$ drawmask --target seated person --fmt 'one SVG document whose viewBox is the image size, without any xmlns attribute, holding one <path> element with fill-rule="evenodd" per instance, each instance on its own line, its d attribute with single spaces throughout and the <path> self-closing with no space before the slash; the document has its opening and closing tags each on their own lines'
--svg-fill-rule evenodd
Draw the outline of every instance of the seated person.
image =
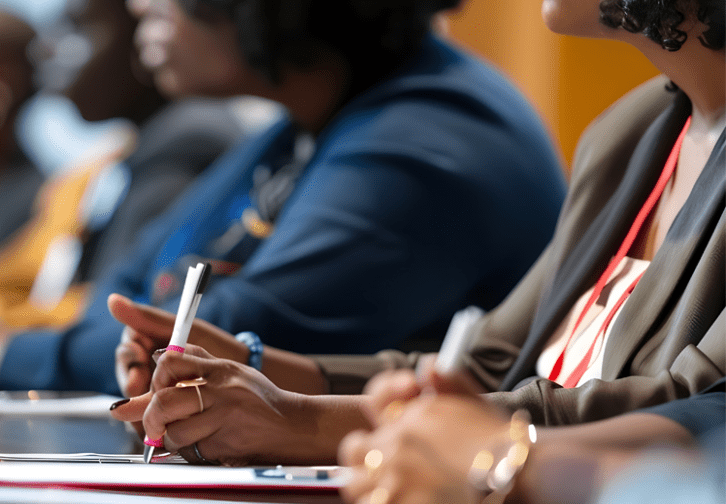
<svg viewBox="0 0 726 504">
<path fill-rule="evenodd" d="M 15 219 L 13 209 L 8 208 L 2 225 L 12 226 L 13 234 L 4 233 L 0 257 L 0 323 L 10 332 L 29 327 L 64 327 L 83 314 L 87 289 L 84 284 L 95 281 L 103 268 L 115 259 L 144 224 L 162 211 L 182 189 L 218 156 L 246 133 L 231 101 L 194 99 L 168 104 L 153 86 L 141 82 L 132 58 L 135 21 L 127 12 L 122 0 L 94 0 L 70 5 L 67 14 L 55 24 L 68 28 L 67 36 L 56 39 L 58 47 L 38 48 L 49 43 L 44 33 L 30 41 L 32 34 L 26 35 L 16 60 L 25 62 L 25 81 L 18 80 L 13 86 L 30 85 L 30 74 L 35 68 L 35 81 L 42 91 L 26 102 L 15 129 L 30 159 L 41 161 L 27 137 L 29 108 L 55 105 L 58 99 L 50 100 L 51 93 L 64 93 L 71 98 L 85 119 L 96 121 L 120 117 L 134 125 L 115 134 L 116 140 L 92 146 L 93 154 L 77 152 L 70 166 L 50 178 L 41 189 L 39 181 L 24 189 L 13 179 L 10 168 L 2 187 L 12 192 L 6 199 L 10 206 L 25 211 L 22 220 Z M 61 57 L 68 38 L 75 40 L 85 36 L 92 51 L 87 59 Z M 24 173 L 37 173 L 36 179 L 42 179 L 34 164 L 24 160 Z M 25 58 L 25 53 L 33 55 L 34 69 Z M 20 167 L 21 148 L 13 160 Z M 51 34 L 57 31 L 52 24 L 44 29 Z M 16 99 L 28 94 L 16 88 Z M 3 43 L 3 51 L 10 51 L 14 45 Z M 58 130 L 43 124 L 39 128 L 52 131 Z M 13 32 L 3 30 L 3 36 L 11 37 Z M 39 164 L 44 172 L 53 168 Z M 93 128 L 79 118 L 88 130 Z M 61 142 L 65 137 L 49 139 Z"/>
<path fill-rule="evenodd" d="M 165 38 L 164 58 L 155 71 L 168 73 L 186 54 L 187 45 L 205 47 L 212 62 L 234 58 L 237 63 L 220 86 L 238 93 L 250 93 L 285 104 L 291 116 L 225 155 L 158 221 L 149 226 L 123 261 L 98 284 L 92 304 L 81 322 L 63 333 L 20 334 L 6 340 L 6 355 L 0 367 L 0 388 L 89 389 L 119 393 L 114 373 L 114 354 L 123 326 L 109 315 L 105 300 L 114 292 L 176 310 L 187 265 L 208 258 L 214 273 L 197 315 L 234 333 L 251 329 L 271 344 L 295 351 L 353 353 L 398 346 L 447 320 L 456 309 L 474 302 L 486 308 L 495 305 L 525 271 L 551 234 L 563 189 L 562 175 L 548 137 L 533 110 L 503 77 L 489 67 L 429 32 L 431 16 L 456 2 L 373 2 L 362 17 L 357 0 L 335 3 L 313 1 L 298 17 L 281 19 L 266 9 L 238 8 L 236 21 L 222 15 L 190 18 L 173 2 L 146 3 L 143 22 L 159 19 L 176 27 L 170 32 L 184 39 Z M 241 55 L 236 44 L 235 21 L 243 36 Z M 340 23 L 328 24 L 330 8 Z M 260 27 L 260 32 L 243 30 L 246 25 Z M 272 12 L 299 12 L 285 7 Z"/>
<path fill-rule="evenodd" d="M 19 148 L 15 138 L 15 119 L 19 108 L 33 94 L 32 75 L 32 66 L 26 57 L 27 47 L 35 35 L 33 29 L 19 17 L 0 10 L 0 188 L 3 204 L 0 222 L 0 242 L 4 242 L 14 232 L 28 219 L 32 211 L 32 202 L 45 177 L 27 159 Z"/>
<path fill-rule="evenodd" d="M 599 420 L 694 394 L 726 374 L 726 302 L 724 268 L 726 240 L 726 190 L 725 153 L 726 67 L 722 1 L 702 0 L 682 11 L 669 6 L 649 25 L 635 12 L 651 12 L 652 0 L 632 0 L 635 11 L 622 11 L 619 3 L 573 2 L 546 0 L 543 9 L 549 27 L 560 32 L 609 38 L 631 42 L 666 73 L 632 92 L 597 119 L 582 138 L 574 164 L 570 190 L 553 239 L 530 272 L 501 305 L 468 325 L 465 366 L 496 405 L 511 411 L 526 408 L 537 425 L 563 425 Z M 129 342 L 120 345 L 118 363 L 127 393 L 134 395 L 153 387 L 154 391 L 114 409 L 117 418 L 138 419 L 147 406 L 143 424 L 149 437 L 165 435 L 170 447 L 187 447 L 186 454 L 231 463 L 268 460 L 334 462 L 337 444 L 346 432 L 369 425 L 363 411 L 369 399 L 361 395 L 325 395 L 359 393 L 366 378 L 383 369 L 415 366 L 420 355 L 390 351 L 371 356 L 305 356 L 234 344 L 225 332 L 204 323 L 195 324 L 189 342 L 198 345 L 182 357 L 171 351 L 161 356 L 154 372 L 150 352 L 167 344 L 174 316 L 115 296 L 108 301 L 113 313 L 129 327 Z M 175 381 L 200 376 L 209 381 L 201 388 L 202 412 L 195 391 L 174 389 Z M 581 317 L 592 330 L 574 330 Z M 249 361 L 265 374 L 244 365 Z"/>
</svg>

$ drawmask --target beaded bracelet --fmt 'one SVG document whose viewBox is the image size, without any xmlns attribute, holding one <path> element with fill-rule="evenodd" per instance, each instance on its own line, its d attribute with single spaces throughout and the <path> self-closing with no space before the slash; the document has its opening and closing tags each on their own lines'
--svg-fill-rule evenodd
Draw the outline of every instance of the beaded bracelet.
<svg viewBox="0 0 726 504">
<path fill-rule="evenodd" d="M 263 345 L 260 338 L 256 333 L 250 331 L 247 331 L 236 334 L 235 339 L 239 342 L 245 344 L 248 348 L 250 353 L 247 364 L 260 372 L 262 369 L 262 363 Z"/>
<path fill-rule="evenodd" d="M 528 457 L 532 446 L 536 441 L 536 431 L 529 414 L 526 410 L 518 410 L 512 416 L 507 431 L 499 443 L 492 443 L 493 447 L 480 451 L 475 457 L 468 474 L 469 482 L 485 496 L 494 493 L 505 495 L 511 491 L 516 477 L 521 471 Z"/>
</svg>

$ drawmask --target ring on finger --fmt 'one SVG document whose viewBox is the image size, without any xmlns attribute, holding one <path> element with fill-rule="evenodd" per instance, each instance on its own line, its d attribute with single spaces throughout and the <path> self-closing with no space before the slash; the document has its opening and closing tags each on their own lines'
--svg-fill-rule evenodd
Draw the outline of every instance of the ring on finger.
<svg viewBox="0 0 726 504">
<path fill-rule="evenodd" d="M 199 387 L 207 383 L 206 379 L 201 377 L 194 379 L 181 381 L 176 384 L 176 387 L 184 388 L 187 387 L 194 387 L 196 392 L 199 404 L 200 413 L 204 412 L 204 406 L 202 396 Z"/>
<path fill-rule="evenodd" d="M 192 446 L 194 454 L 197 458 L 196 463 L 206 465 L 220 465 L 219 461 L 213 460 L 209 460 L 202 456 L 199 450 L 197 443 L 195 442 Z"/>
</svg>

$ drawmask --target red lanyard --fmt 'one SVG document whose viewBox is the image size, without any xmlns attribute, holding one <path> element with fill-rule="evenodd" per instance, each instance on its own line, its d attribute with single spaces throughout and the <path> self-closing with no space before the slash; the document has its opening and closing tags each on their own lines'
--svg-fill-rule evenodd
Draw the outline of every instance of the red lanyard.
<svg viewBox="0 0 726 504">
<path fill-rule="evenodd" d="M 580 324 L 589 310 L 598 298 L 614 271 L 624 258 L 638 235 L 643 224 L 662 194 L 675 169 L 683 140 L 690 124 L 691 119 L 689 116 L 667 160 L 663 170 L 654 188 L 636 217 L 629 231 L 617 252 L 597 282 L 593 291 L 579 316 L 564 348 L 558 358 L 549 376 L 549 380 L 553 381 L 557 379 L 561 373 L 565 354 Z M 564 387 L 569 388 L 575 387 L 589 366 L 589 361 L 600 334 L 604 334 L 609 324 L 617 311 L 623 304 L 642 276 L 642 273 L 626 290 L 608 315 L 585 356 L 565 382 Z"/>
</svg>

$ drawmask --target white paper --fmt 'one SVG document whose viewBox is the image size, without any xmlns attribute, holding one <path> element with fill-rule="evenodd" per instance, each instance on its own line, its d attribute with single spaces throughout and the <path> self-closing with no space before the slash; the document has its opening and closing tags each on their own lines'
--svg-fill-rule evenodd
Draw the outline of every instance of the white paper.
<svg viewBox="0 0 726 504">
<path fill-rule="evenodd" d="M 0 454 L 0 486 L 65 487 L 92 489 L 130 489 L 147 488 L 160 489 L 167 488 L 175 490 L 213 488 L 242 489 L 274 487 L 332 489 L 340 488 L 348 478 L 348 469 L 336 466 L 290 467 L 245 467 L 237 468 L 158 463 L 142 464 L 140 454 L 135 463 L 85 463 L 80 466 L 78 462 L 5 461 Z"/>
</svg>

